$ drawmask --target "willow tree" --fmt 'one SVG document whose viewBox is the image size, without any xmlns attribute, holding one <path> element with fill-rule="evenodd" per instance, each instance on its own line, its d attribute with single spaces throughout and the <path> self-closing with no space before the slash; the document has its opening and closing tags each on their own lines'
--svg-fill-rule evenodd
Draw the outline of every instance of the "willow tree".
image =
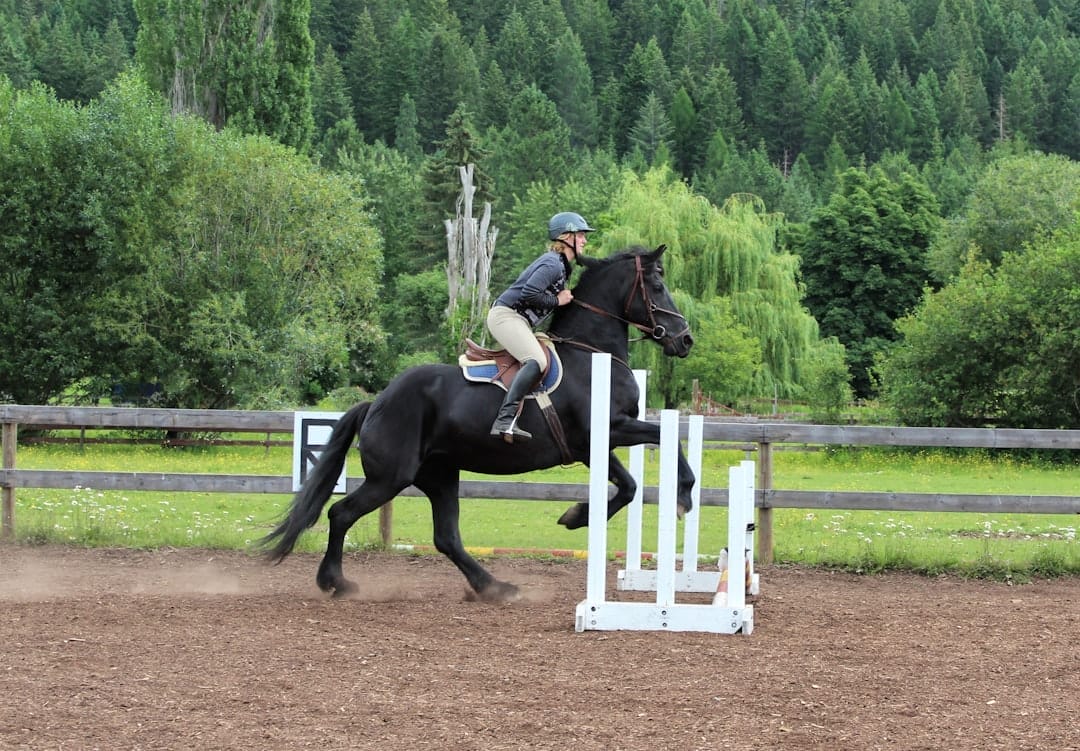
<svg viewBox="0 0 1080 751">
<path fill-rule="evenodd" d="M 265 134 L 304 153 L 309 148 L 314 126 L 311 96 L 311 79 L 314 66 L 314 45 L 308 28 L 311 0 L 134 0 L 140 26 L 136 42 L 136 56 L 146 80 L 169 98 L 174 114 L 191 114 L 201 117 L 219 129 L 229 125 L 249 134 Z"/>
<path fill-rule="evenodd" d="M 799 361 L 818 343 L 818 324 L 801 304 L 796 257 L 778 251 L 776 237 L 779 216 L 765 212 L 760 201 L 750 196 L 732 196 L 721 208 L 694 194 L 685 183 L 675 179 L 667 167 L 652 169 L 642 177 L 627 171 L 622 186 L 611 207 L 611 229 L 604 232 L 604 247 L 621 247 L 635 243 L 669 246 L 664 258 L 667 283 L 692 327 L 725 318 L 728 308 L 738 325 L 729 329 L 733 342 L 756 338 L 761 358 L 742 358 L 754 371 L 743 374 L 747 395 L 793 396 L 799 393 Z M 634 364 L 650 369 L 666 404 L 674 405 L 686 399 L 691 386 L 685 363 L 664 357 L 657 347 L 642 347 L 634 351 Z"/>
</svg>

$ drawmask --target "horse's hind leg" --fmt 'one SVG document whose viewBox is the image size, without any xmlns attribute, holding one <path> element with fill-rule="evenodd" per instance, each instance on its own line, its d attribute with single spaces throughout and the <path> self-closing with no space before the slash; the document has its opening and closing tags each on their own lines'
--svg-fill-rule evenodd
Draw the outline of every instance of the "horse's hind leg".
<svg viewBox="0 0 1080 751">
<path fill-rule="evenodd" d="M 316 579 L 318 586 L 324 591 L 332 591 L 336 597 L 355 592 L 356 586 L 344 577 L 342 569 L 343 546 L 347 532 L 358 519 L 380 507 L 393 498 L 402 489 L 384 487 L 375 482 L 365 481 L 363 485 L 332 505 L 328 513 L 329 525 L 329 532 L 327 549 L 319 567 Z"/>
<path fill-rule="evenodd" d="M 461 540 L 459 525 L 459 469 L 430 459 L 421 469 L 413 484 L 424 492 L 431 502 L 435 547 L 452 561 L 465 577 L 478 599 L 496 602 L 516 599 L 519 591 L 515 585 L 497 580 L 466 551 Z"/>
<path fill-rule="evenodd" d="M 607 518 L 609 519 L 633 500 L 638 484 L 612 451 L 608 456 L 609 466 L 609 481 L 615 485 L 616 491 L 612 498 L 608 501 Z M 577 529 L 588 525 L 588 503 L 576 503 L 563 513 L 557 522 L 571 529 Z"/>
</svg>

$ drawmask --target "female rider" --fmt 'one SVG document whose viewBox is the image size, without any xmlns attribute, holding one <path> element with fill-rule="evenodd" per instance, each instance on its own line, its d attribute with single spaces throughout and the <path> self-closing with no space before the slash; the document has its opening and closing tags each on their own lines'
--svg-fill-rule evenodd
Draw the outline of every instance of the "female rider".
<svg viewBox="0 0 1080 751">
<path fill-rule="evenodd" d="M 572 262 L 576 261 L 587 241 L 587 233 L 594 231 L 578 213 L 562 212 L 551 217 L 548 224 L 549 247 L 547 251 L 530 264 L 510 287 L 495 299 L 486 319 L 488 328 L 495 340 L 522 364 L 507 392 L 490 432 L 509 443 L 529 441 L 533 435 L 516 425 L 522 400 L 541 377 L 546 355 L 532 329 L 557 307 L 569 304 L 574 297 L 566 286 L 570 276 Z"/>
</svg>

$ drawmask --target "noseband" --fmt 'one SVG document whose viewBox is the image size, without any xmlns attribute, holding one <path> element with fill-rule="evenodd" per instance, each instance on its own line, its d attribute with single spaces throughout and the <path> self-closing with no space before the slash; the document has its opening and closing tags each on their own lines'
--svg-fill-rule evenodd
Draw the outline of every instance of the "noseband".
<svg viewBox="0 0 1080 751">
<path fill-rule="evenodd" d="M 675 339 L 689 332 L 690 328 L 685 318 L 679 312 L 660 307 L 653 303 L 649 295 L 644 278 L 644 270 L 640 255 L 634 256 L 636 276 L 625 303 L 622 317 L 588 303 L 575 298 L 574 303 L 592 312 L 608 317 L 613 318 L 638 329 L 655 340 L 660 341 L 668 337 L 665 327 L 656 323 L 655 312 L 667 313 L 675 316 L 683 320 L 685 325 L 683 329 L 669 338 Z M 633 302 L 639 291 L 649 318 L 649 326 L 629 319 L 630 311 Z"/>
</svg>

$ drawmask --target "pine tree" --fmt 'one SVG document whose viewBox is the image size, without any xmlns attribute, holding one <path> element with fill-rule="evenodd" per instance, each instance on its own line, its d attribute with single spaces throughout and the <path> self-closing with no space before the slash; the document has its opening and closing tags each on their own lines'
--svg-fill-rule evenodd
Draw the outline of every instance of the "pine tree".
<svg viewBox="0 0 1080 751">
<path fill-rule="evenodd" d="M 911 105 L 913 121 L 911 156 L 916 163 L 925 163 L 933 157 L 936 143 L 941 143 L 941 128 L 937 105 L 937 101 L 940 95 L 940 88 L 936 74 L 931 71 L 919 76 L 913 91 Z"/>
<path fill-rule="evenodd" d="M 802 149 L 804 138 L 803 128 L 807 118 L 809 103 L 809 90 L 803 68 L 795 56 L 790 38 L 783 26 L 769 34 L 765 44 L 760 73 L 752 100 L 753 120 L 772 160 L 778 162 L 784 159 L 793 159 Z"/>
<path fill-rule="evenodd" d="M 507 120 L 511 95 L 504 75 L 495 60 L 491 60 L 482 78 L 480 106 L 477 118 L 477 125 L 482 129 L 492 128 L 499 129 L 505 125 Z"/>
<path fill-rule="evenodd" d="M 477 205 L 494 202 L 494 181 L 487 171 L 487 164 L 490 157 L 488 151 L 480 145 L 469 112 L 463 105 L 459 105 L 448 118 L 444 127 L 444 138 L 437 142 L 435 151 L 426 161 L 422 173 L 424 209 L 419 218 L 417 236 L 420 246 L 412 271 L 418 271 L 438 265 L 445 258 L 446 248 L 444 221 L 455 215 L 455 203 L 462 189 L 458 168 L 470 164 L 474 165 L 473 184 L 476 189 L 474 201 Z"/>
<path fill-rule="evenodd" d="M 324 49 L 321 61 L 316 69 L 312 89 L 312 98 L 316 105 L 313 113 L 317 135 L 320 137 L 341 120 L 352 117 L 352 104 L 346 89 L 345 78 L 340 64 L 332 46 L 328 44 Z"/>
<path fill-rule="evenodd" d="M 33 77 L 33 62 L 28 54 L 20 23 L 17 18 L 11 18 L 0 13 L 0 74 L 6 75 L 15 88 L 24 88 L 28 86 Z"/>
<path fill-rule="evenodd" d="M 709 71 L 696 98 L 700 132 L 707 137 L 717 131 L 721 131 L 729 142 L 743 142 L 746 132 L 736 86 L 734 81 L 724 66 L 721 64 Z"/>
<path fill-rule="evenodd" d="M 592 77 L 579 38 L 568 28 L 554 45 L 551 57 L 552 84 L 550 95 L 561 117 L 570 129 L 572 144 L 576 146 L 594 147 L 597 142 L 597 132 L 598 118 L 596 100 L 593 92 Z"/>
<path fill-rule="evenodd" d="M 819 165 L 824 162 L 826 152 L 834 142 L 849 158 L 859 153 L 859 135 L 857 128 L 859 117 L 857 100 L 847 77 L 843 70 L 827 69 L 819 77 L 813 103 L 806 127 L 806 148 L 812 164 Z"/>
<path fill-rule="evenodd" d="M 274 95 L 269 102 L 264 101 L 262 92 L 255 91 L 259 105 L 257 109 L 261 131 L 304 153 L 309 149 L 314 129 L 311 93 L 311 81 L 314 64 L 314 45 L 309 32 L 310 0 L 278 0 L 273 17 L 273 29 L 272 62 Z"/>
<path fill-rule="evenodd" d="M 131 57 L 127 40 L 123 36 L 119 23 L 114 18 L 106 27 L 103 32 L 99 32 L 97 27 L 84 28 L 81 37 L 86 56 L 86 77 L 81 87 L 87 100 L 92 98 L 102 91 L 113 79 L 127 68 L 131 61 Z"/>
<path fill-rule="evenodd" d="M 675 167 L 682 176 L 689 179 L 702 161 L 704 143 L 700 133 L 698 119 L 693 102 L 685 87 L 680 87 L 676 93 L 672 103 L 670 119 L 672 127 L 672 146 Z"/>
<path fill-rule="evenodd" d="M 174 113 L 197 114 L 219 129 L 229 123 L 244 132 L 267 134 L 301 151 L 308 149 L 314 125 L 310 89 L 315 49 L 309 32 L 310 0 L 264 0 L 253 6 L 222 6 L 187 0 L 166 3 L 161 0 L 134 0 L 140 26 L 136 48 L 139 65 L 150 84 L 167 95 Z"/>
<path fill-rule="evenodd" d="M 705 52 L 706 47 L 703 30 L 697 16 L 691 12 L 690 7 L 684 7 L 675 30 L 672 47 L 670 53 L 670 65 L 673 70 L 681 70 L 685 68 L 691 71 L 692 75 L 699 80 L 703 79 L 709 68 Z M 701 8 L 700 0 L 695 4 Z"/>
<path fill-rule="evenodd" d="M 382 47 L 376 35 L 373 20 L 367 8 L 358 17 L 349 44 L 349 49 L 343 60 L 343 71 L 352 106 L 352 113 L 357 126 L 370 140 L 387 136 L 387 125 L 390 121 L 388 107 L 382 96 L 385 72 L 382 67 Z"/>
<path fill-rule="evenodd" d="M 496 59 L 502 72 L 513 88 L 536 82 L 537 72 L 540 66 L 541 54 L 536 47 L 525 19 L 515 6 L 497 36 L 494 47 Z"/>
<path fill-rule="evenodd" d="M 396 117 L 393 145 L 396 150 L 411 161 L 417 162 L 423 157 L 423 153 L 418 126 L 418 118 L 415 103 L 407 92 L 402 97 L 397 118 Z"/>
<path fill-rule="evenodd" d="M 1075 43 L 1075 36 L 1055 39 L 1047 45 L 1043 56 L 1030 58 L 1036 65 L 1046 84 L 1046 96 L 1049 107 L 1043 147 L 1056 152 L 1070 155 L 1074 159 L 1080 159 L 1080 105 L 1077 101 L 1077 95 L 1080 88 L 1080 46 Z"/>
<path fill-rule="evenodd" d="M 898 152 L 908 152 L 911 148 L 915 130 L 914 117 L 908 104 L 900 89 L 886 85 L 883 91 L 883 124 L 885 128 L 883 139 L 883 148 Z"/>
<path fill-rule="evenodd" d="M 966 136 L 985 144 L 991 140 L 993 132 L 989 117 L 990 109 L 985 89 L 980 79 L 976 76 L 970 63 L 966 58 L 962 58 L 948 75 L 943 87 L 939 108 L 942 133 L 947 140 Z"/>
<path fill-rule="evenodd" d="M 639 111 L 638 117 L 630 134 L 630 142 L 635 149 L 639 150 L 648 165 L 653 166 L 663 162 L 657 162 L 658 154 L 670 153 L 670 140 L 675 130 L 655 93 L 651 92 Z"/>
<path fill-rule="evenodd" d="M 380 35 L 381 63 L 380 91 L 377 99 L 389 108 L 385 120 L 372 118 L 376 123 L 383 122 L 388 128 L 397 116 L 402 97 L 407 93 L 416 103 L 419 99 L 420 79 L 419 64 L 425 53 L 426 41 L 410 12 L 406 9 L 393 23 L 385 37 Z M 372 19 L 377 24 L 377 16 L 373 15 Z"/>
<path fill-rule="evenodd" d="M 533 56 L 530 81 L 537 84 L 550 98 L 554 99 L 554 88 L 559 85 L 558 76 L 559 72 L 551 59 L 555 49 L 557 40 L 570 30 L 563 11 L 560 0 L 518 0 L 517 6 L 521 8 L 523 17 L 531 39 Z"/>
<path fill-rule="evenodd" d="M 670 85 L 670 75 L 662 53 L 654 37 L 646 46 L 636 45 L 627 63 L 620 81 L 619 100 L 619 115 L 616 124 L 615 140 L 617 149 L 622 153 L 631 147 L 629 135 L 643 106 L 650 94 L 656 94 L 661 104 L 666 106 L 671 96 Z"/>
<path fill-rule="evenodd" d="M 799 154 L 783 184 L 783 188 L 778 204 L 777 209 L 782 212 L 788 225 L 805 222 L 809 220 L 814 210 L 818 205 L 817 193 L 818 189 L 818 183 L 813 170 L 805 154 Z"/>
<path fill-rule="evenodd" d="M 752 23 L 756 10 L 751 0 L 731 0 L 728 5 L 727 22 L 722 38 L 723 62 L 735 84 L 739 102 L 751 103 L 760 71 L 760 41 Z"/>
<path fill-rule="evenodd" d="M 569 129 L 559 116 L 555 106 L 536 85 L 530 85 L 514 96 L 511 102 L 507 124 L 492 141 L 491 171 L 498 181 L 500 194 L 508 196 L 523 195 L 532 181 L 549 180 L 561 184 L 571 175 L 572 153 Z"/>
<path fill-rule="evenodd" d="M 1009 135 L 1020 137 L 1037 146 L 1044 146 L 1044 129 L 1047 125 L 1048 107 L 1046 85 L 1038 69 L 1025 61 L 1006 76 L 1002 92 L 999 98 L 999 105 L 1004 111 L 1000 113 L 1002 121 L 1007 123 Z"/>
<path fill-rule="evenodd" d="M 864 50 L 861 50 L 858 58 L 852 69 L 850 81 L 858 110 L 858 152 L 863 154 L 869 161 L 877 161 L 885 148 L 885 126 L 883 108 L 883 96 L 874 71 Z"/>
<path fill-rule="evenodd" d="M 92 86 L 85 86 L 90 78 L 89 72 L 90 60 L 81 37 L 66 14 L 61 13 L 53 23 L 44 27 L 44 41 L 39 53 L 34 62 L 39 80 L 51 87 L 61 99 L 80 101 L 87 101 L 98 91 Z M 48 24 L 47 18 L 43 23 Z"/>
<path fill-rule="evenodd" d="M 420 122 L 419 129 L 424 143 L 430 143 L 437 139 L 452 113 L 462 103 L 470 112 L 479 104 L 480 75 L 471 51 L 458 33 L 439 28 L 432 34 L 429 46 L 420 66 L 420 76 L 424 83 L 417 98 L 417 108 Z"/>
<path fill-rule="evenodd" d="M 579 38 L 587 42 L 583 45 L 586 59 L 595 81 L 605 81 L 616 69 L 616 56 L 613 38 L 615 22 L 612 10 L 606 0 L 563 0 L 568 27 L 577 34 Z"/>
</svg>

